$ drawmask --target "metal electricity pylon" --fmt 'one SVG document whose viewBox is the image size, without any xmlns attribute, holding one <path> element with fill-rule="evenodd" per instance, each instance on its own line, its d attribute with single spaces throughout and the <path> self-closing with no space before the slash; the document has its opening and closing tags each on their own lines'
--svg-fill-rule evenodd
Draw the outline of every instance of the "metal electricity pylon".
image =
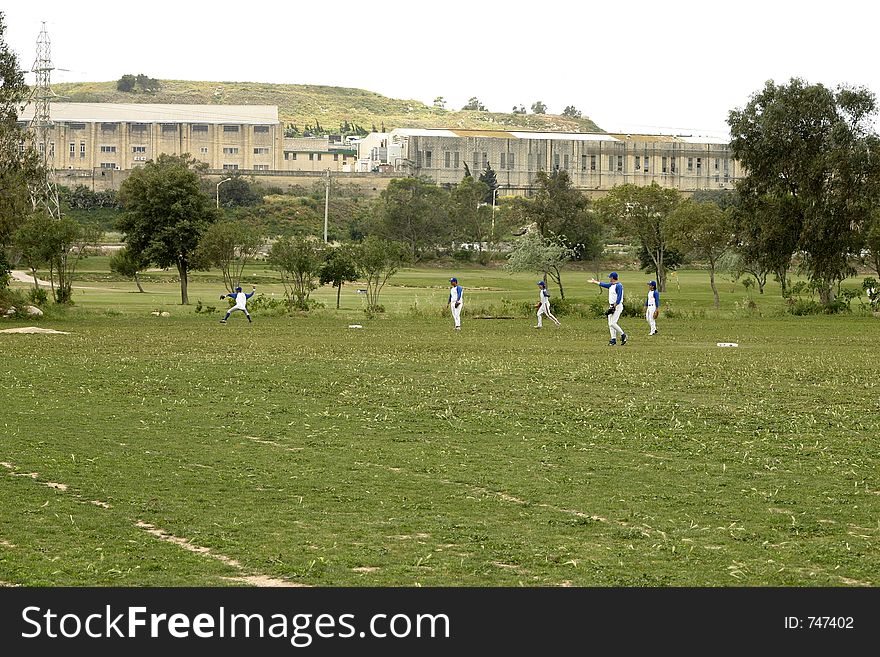
<svg viewBox="0 0 880 657">
<path fill-rule="evenodd" d="M 36 78 L 30 102 L 34 112 L 29 126 L 39 158 L 40 166 L 39 176 L 31 182 L 30 191 L 34 210 L 44 210 L 49 217 L 56 219 L 61 218 L 58 190 L 51 177 L 51 170 L 55 164 L 50 165 L 50 156 L 54 161 L 55 153 L 50 151 L 50 131 L 53 125 L 50 112 L 50 100 L 54 97 L 50 83 L 50 75 L 53 68 L 51 60 L 51 45 L 45 22 L 37 40 L 37 54 L 32 70 Z"/>
</svg>

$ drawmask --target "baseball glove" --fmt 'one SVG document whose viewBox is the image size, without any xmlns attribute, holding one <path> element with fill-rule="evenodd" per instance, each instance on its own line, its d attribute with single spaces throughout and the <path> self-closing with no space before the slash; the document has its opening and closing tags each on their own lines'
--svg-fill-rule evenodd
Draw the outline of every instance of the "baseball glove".
<svg viewBox="0 0 880 657">
<path fill-rule="evenodd" d="M 658 318 L 659 314 L 659 310 L 655 310 L 653 314 L 653 318 L 656 319 Z"/>
<path fill-rule="evenodd" d="M 616 306 L 612 305 L 606 310 L 605 315 L 608 316 L 613 315 L 616 309 Z"/>
</svg>

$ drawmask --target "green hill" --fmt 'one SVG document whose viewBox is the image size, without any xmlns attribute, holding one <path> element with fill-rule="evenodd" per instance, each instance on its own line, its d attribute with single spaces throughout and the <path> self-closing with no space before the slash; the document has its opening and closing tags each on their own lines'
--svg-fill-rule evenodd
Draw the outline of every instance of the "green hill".
<svg viewBox="0 0 880 657">
<path fill-rule="evenodd" d="M 217 82 L 162 80 L 160 91 L 153 93 L 129 93 L 117 91 L 115 82 L 62 83 L 53 85 L 53 90 L 69 102 L 217 104 L 249 105 L 278 105 L 281 121 L 302 127 L 317 121 L 324 127 L 335 131 L 345 120 L 368 129 L 384 125 L 387 130 L 400 127 L 483 129 L 521 129 L 572 132 L 601 132 L 600 128 L 588 118 L 575 119 L 556 115 L 515 114 L 474 111 L 452 111 L 429 106 L 419 101 L 394 99 L 361 89 L 325 86 L 244 82 Z"/>
</svg>

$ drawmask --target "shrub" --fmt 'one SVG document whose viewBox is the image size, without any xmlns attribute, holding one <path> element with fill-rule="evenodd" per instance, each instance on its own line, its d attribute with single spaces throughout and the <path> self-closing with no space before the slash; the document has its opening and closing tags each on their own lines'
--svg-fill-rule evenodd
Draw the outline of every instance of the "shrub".
<svg viewBox="0 0 880 657">
<path fill-rule="evenodd" d="M 48 303 L 48 292 L 43 288 L 31 288 L 28 293 L 28 299 L 32 305 L 42 306 Z"/>
</svg>

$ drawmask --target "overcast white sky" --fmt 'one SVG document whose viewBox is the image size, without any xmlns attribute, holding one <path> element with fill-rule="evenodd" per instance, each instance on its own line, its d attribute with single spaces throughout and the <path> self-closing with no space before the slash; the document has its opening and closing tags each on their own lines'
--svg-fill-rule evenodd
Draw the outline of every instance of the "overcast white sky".
<svg viewBox="0 0 880 657">
<path fill-rule="evenodd" d="M 167 1 L 90 3 L 50 0 L 17 2 L 6 7 L 7 41 L 27 70 L 32 65 L 41 21 L 47 21 L 55 67 L 53 82 L 117 80 L 124 73 L 144 73 L 154 78 L 217 81 L 252 81 L 358 87 L 396 98 L 415 99 L 430 104 L 436 96 L 446 97 L 449 108 L 458 109 L 475 95 L 492 111 L 506 112 L 541 99 L 555 114 L 571 103 L 607 131 L 673 132 L 725 136 L 728 110 L 743 106 L 768 78 L 782 84 L 794 76 L 831 86 L 845 83 L 880 92 L 880 68 L 875 44 L 879 11 L 870 0 L 802 1 L 746 0 L 715 2 L 687 0 L 604 2 L 561 0 L 554 2 L 514 2 L 446 0 L 437 3 L 393 0 L 315 2 Z"/>
</svg>

